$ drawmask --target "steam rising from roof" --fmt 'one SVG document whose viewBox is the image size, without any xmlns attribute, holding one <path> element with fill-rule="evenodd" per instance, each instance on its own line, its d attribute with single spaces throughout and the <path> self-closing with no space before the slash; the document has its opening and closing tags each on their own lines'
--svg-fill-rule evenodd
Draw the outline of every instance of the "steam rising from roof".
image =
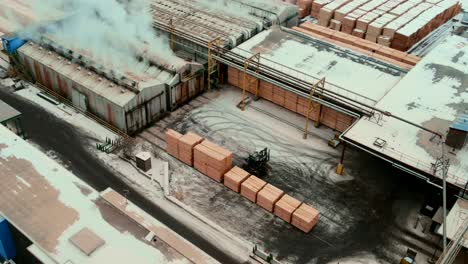
<svg viewBox="0 0 468 264">
<path fill-rule="evenodd" d="M 47 20 L 51 10 L 60 10 L 64 12 L 65 19 L 55 23 L 50 23 L 42 27 L 35 26 L 27 28 L 20 33 L 21 37 L 39 41 L 42 35 L 47 36 L 68 49 L 76 51 L 110 68 L 118 69 L 124 72 L 143 73 L 149 66 L 149 62 L 144 60 L 150 58 L 158 64 L 178 68 L 183 64 L 183 60 L 175 56 L 171 49 L 167 40 L 156 35 L 152 25 L 153 20 L 150 11 L 150 0 L 28 0 L 42 23 Z"/>
</svg>

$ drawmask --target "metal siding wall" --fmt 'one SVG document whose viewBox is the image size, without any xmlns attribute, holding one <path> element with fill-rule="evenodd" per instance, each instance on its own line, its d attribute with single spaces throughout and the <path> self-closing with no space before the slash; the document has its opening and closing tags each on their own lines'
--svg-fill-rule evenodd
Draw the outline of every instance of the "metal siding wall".
<svg viewBox="0 0 468 264">
<path fill-rule="evenodd" d="M 1 216 L 0 217 L 0 260 L 4 261 L 12 259 L 16 257 L 16 251 L 10 230 L 9 225 L 6 219 Z"/>
</svg>

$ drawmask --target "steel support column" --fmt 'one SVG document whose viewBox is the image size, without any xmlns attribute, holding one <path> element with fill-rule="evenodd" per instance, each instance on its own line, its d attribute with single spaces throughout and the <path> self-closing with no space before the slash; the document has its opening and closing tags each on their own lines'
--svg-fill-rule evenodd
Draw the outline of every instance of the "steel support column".
<svg viewBox="0 0 468 264">
<path fill-rule="evenodd" d="M 212 55 L 213 51 L 213 45 L 215 45 L 217 54 L 218 55 L 220 54 L 221 46 L 221 41 L 220 37 L 218 37 L 213 40 L 209 42 L 208 43 L 208 70 L 207 68 L 208 76 L 208 90 L 211 90 L 211 75 L 215 72 L 212 70 L 216 69 L 218 76 L 218 82 L 220 79 L 220 63 L 218 60 L 214 60 Z"/>
<path fill-rule="evenodd" d="M 248 80 L 248 76 L 247 71 L 251 65 L 252 66 L 254 67 L 254 71 L 257 75 L 259 73 L 260 65 L 260 57 L 261 57 L 260 53 L 256 53 L 244 61 L 243 81 L 242 102 L 241 100 L 242 107 L 242 111 L 246 110 L 245 109 L 245 101 L 247 86 L 250 86 L 251 83 L 255 82 L 256 91 L 255 92 L 255 97 L 258 98 L 259 88 L 259 79 L 254 77 L 254 80 Z"/>
<path fill-rule="evenodd" d="M 343 147 L 341 156 L 340 161 L 336 169 L 336 172 L 338 175 L 342 175 L 344 170 L 344 159 L 346 148 L 346 144 L 347 143 L 343 142 Z"/>
<path fill-rule="evenodd" d="M 303 137 L 305 139 L 307 139 L 308 133 L 309 121 L 311 112 L 316 109 L 315 108 L 313 104 L 314 98 L 318 88 L 321 96 L 321 93 L 322 95 L 325 84 L 325 78 L 323 78 L 316 83 L 315 83 L 311 90 L 310 89 L 308 108 L 307 106 L 306 114 L 305 127 Z M 320 104 L 319 117 L 317 120 L 317 123 L 321 122 L 320 121 L 321 109 L 322 109 Z"/>
</svg>

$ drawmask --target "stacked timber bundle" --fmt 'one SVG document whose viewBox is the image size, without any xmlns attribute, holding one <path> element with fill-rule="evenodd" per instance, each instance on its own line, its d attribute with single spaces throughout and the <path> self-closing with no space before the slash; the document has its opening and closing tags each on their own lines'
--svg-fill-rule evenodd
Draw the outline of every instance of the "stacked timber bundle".
<svg viewBox="0 0 468 264">
<path fill-rule="evenodd" d="M 291 224 L 298 228 L 304 232 L 308 233 L 318 222 L 320 217 L 320 215 L 319 211 L 312 207 L 308 205 L 303 203 L 294 212 L 292 216 Z"/>
<path fill-rule="evenodd" d="M 244 170 L 236 166 L 229 171 L 224 175 L 224 185 L 230 189 L 238 193 L 239 193 L 241 188 L 241 184 L 247 179 L 249 178 L 250 174 Z"/>
<path fill-rule="evenodd" d="M 179 141 L 182 136 L 183 135 L 171 129 L 170 129 L 165 132 L 166 137 L 166 150 L 169 154 L 178 159 L 179 158 L 179 154 L 178 147 Z"/>
<path fill-rule="evenodd" d="M 277 201 L 274 207 L 274 214 L 279 217 L 285 221 L 289 223 L 291 223 L 292 216 L 294 212 L 302 203 L 298 200 L 286 194 L 285 194 Z"/>
<path fill-rule="evenodd" d="M 456 15 L 461 11 L 461 7 L 457 0 L 331 0 L 317 0 L 312 3 L 311 16 L 318 20 L 318 25 L 326 27 L 377 43 L 403 51 L 407 50 L 435 29 Z"/>
<path fill-rule="evenodd" d="M 218 182 L 222 182 L 223 180 L 224 174 L 232 168 L 232 152 L 229 151 L 207 140 L 204 140 L 198 145 L 194 147 L 194 166 L 197 170 Z"/>
<path fill-rule="evenodd" d="M 196 146 L 203 141 L 203 138 L 194 133 L 190 132 L 189 132 L 185 135 L 184 135 L 179 139 L 178 144 L 178 159 L 190 166 L 193 166 L 194 156 L 194 150 L 195 146 Z"/>
<path fill-rule="evenodd" d="M 241 195 L 248 199 L 254 203 L 256 203 L 257 199 L 257 195 L 258 193 L 267 183 L 257 177 L 252 175 L 241 184 Z"/>
<path fill-rule="evenodd" d="M 259 191 L 257 195 L 257 204 L 263 208 L 270 212 L 273 212 L 274 207 L 277 202 L 284 194 L 284 192 L 276 187 L 270 184 L 267 184 L 264 188 Z"/>
</svg>

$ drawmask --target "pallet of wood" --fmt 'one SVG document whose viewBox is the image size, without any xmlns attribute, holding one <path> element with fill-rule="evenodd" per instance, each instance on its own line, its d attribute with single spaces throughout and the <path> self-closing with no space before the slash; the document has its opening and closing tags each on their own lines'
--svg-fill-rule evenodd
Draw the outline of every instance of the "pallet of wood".
<svg viewBox="0 0 468 264">
<path fill-rule="evenodd" d="M 277 201 L 274 207 L 274 214 L 285 221 L 289 223 L 291 223 L 292 216 L 294 212 L 294 211 L 303 203 L 298 200 L 286 194 L 285 194 Z"/>
<path fill-rule="evenodd" d="M 318 223 L 320 216 L 320 215 L 319 211 L 312 207 L 308 205 L 303 203 L 295 210 L 292 216 L 291 224 L 306 233 L 310 232 L 313 227 Z"/>
<path fill-rule="evenodd" d="M 166 150 L 169 154 L 178 159 L 179 158 L 179 154 L 178 147 L 179 141 L 182 136 L 183 135 L 171 129 L 168 129 L 165 134 L 166 138 Z"/>
<path fill-rule="evenodd" d="M 245 180 L 249 178 L 250 174 L 244 170 L 236 166 L 232 168 L 232 169 L 225 173 L 224 178 L 224 185 L 230 189 L 238 193 L 239 193 L 241 189 L 241 185 Z"/>
<path fill-rule="evenodd" d="M 273 212 L 274 206 L 280 198 L 284 195 L 284 191 L 280 190 L 280 189 L 270 184 L 268 184 L 258 192 L 257 197 L 257 204 L 266 210 L 270 212 Z"/>
<path fill-rule="evenodd" d="M 194 147 L 194 167 L 199 171 L 209 177 L 218 182 L 222 182 L 225 174 L 228 171 L 232 168 L 232 152 L 212 142 L 207 140 L 203 140 L 200 144 Z"/>
<path fill-rule="evenodd" d="M 256 203 L 257 199 L 257 195 L 260 190 L 268 184 L 264 181 L 253 175 L 250 176 L 250 177 L 243 182 L 242 181 L 241 188 L 241 195 L 243 196 L 254 203 Z"/>
<path fill-rule="evenodd" d="M 194 166 L 193 165 L 194 147 L 196 146 L 203 141 L 203 138 L 194 133 L 190 132 L 188 132 L 188 133 L 179 138 L 178 145 L 178 159 L 190 166 Z"/>
</svg>

